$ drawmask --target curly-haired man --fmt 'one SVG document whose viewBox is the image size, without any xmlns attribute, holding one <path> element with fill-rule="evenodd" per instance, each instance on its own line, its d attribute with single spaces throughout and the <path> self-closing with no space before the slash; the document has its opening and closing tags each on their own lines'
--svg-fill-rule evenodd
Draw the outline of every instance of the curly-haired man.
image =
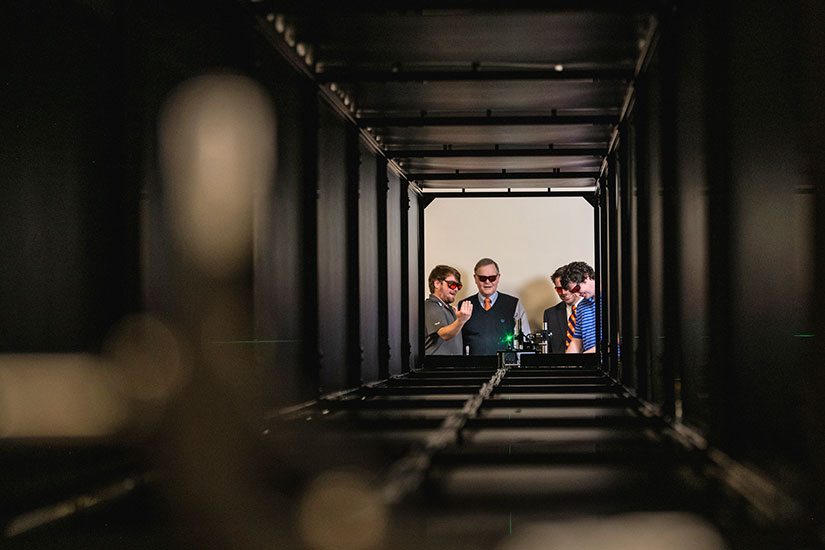
<svg viewBox="0 0 825 550">
<path fill-rule="evenodd" d="M 569 291 L 582 297 L 575 310 L 575 320 L 569 344 L 565 353 L 595 353 L 597 345 L 596 324 L 596 286 L 594 269 L 584 262 L 576 261 L 567 265 L 561 277 L 561 286 Z"/>
</svg>

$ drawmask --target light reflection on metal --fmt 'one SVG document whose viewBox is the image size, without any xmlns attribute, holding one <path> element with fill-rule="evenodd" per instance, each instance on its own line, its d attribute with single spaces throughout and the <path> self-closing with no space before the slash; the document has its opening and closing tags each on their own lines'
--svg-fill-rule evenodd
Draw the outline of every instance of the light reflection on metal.
<svg viewBox="0 0 825 550">
<path fill-rule="evenodd" d="M 137 488 L 144 485 L 151 480 L 152 476 L 149 473 L 141 476 L 131 477 L 118 481 L 92 492 L 88 492 L 54 504 L 35 509 L 15 517 L 8 521 L 3 533 L 5 537 L 12 538 L 47 524 L 86 510 L 126 497 Z"/>
<path fill-rule="evenodd" d="M 288 25 L 284 28 L 283 35 L 284 39 L 287 44 L 291 47 L 295 47 L 296 43 L 295 31 L 294 27 Z"/>
</svg>

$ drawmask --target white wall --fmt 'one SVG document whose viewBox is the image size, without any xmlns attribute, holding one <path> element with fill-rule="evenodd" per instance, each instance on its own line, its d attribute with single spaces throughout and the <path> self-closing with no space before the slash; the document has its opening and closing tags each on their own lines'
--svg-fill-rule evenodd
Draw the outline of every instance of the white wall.
<svg viewBox="0 0 825 550">
<path fill-rule="evenodd" d="M 478 292 L 473 279 L 473 267 L 480 258 L 489 257 L 498 263 L 501 273 L 499 291 L 519 297 L 525 306 L 532 330 L 540 329 L 543 310 L 559 302 L 549 277 L 560 266 L 575 260 L 584 261 L 594 267 L 594 240 L 593 209 L 584 198 L 576 197 L 517 198 L 437 198 L 425 210 L 425 254 L 424 295 L 429 296 L 426 277 L 436 264 L 449 264 L 461 272 L 463 288 L 458 295 L 459 300 Z"/>
</svg>

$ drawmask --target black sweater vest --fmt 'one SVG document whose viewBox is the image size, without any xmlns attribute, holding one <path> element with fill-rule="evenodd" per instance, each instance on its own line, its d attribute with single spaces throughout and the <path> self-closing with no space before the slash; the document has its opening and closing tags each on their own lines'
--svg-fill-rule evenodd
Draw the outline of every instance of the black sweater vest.
<svg viewBox="0 0 825 550">
<path fill-rule="evenodd" d="M 463 344 L 469 346 L 469 355 L 495 355 L 498 350 L 503 350 L 507 348 L 506 337 L 512 335 L 515 325 L 514 316 L 518 298 L 499 292 L 497 299 L 490 309 L 485 311 L 479 302 L 478 293 L 460 302 L 470 301 L 473 305 L 473 312 L 471 318 L 464 326 L 462 330 Z"/>
</svg>

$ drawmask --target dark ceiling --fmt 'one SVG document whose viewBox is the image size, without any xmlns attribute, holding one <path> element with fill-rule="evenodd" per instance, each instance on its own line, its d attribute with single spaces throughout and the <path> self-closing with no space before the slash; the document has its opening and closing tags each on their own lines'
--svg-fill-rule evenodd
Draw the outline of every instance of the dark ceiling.
<svg viewBox="0 0 825 550">
<path fill-rule="evenodd" d="M 271 29 L 283 44 L 278 48 L 317 82 L 322 90 L 405 175 L 423 189 L 565 189 L 593 187 L 632 88 L 637 69 L 653 27 L 655 3 L 556 2 L 543 9 L 474 8 L 470 9 L 372 9 L 359 4 L 327 8 L 311 4 L 287 7 L 261 1 L 253 2 L 262 27 Z"/>
</svg>

